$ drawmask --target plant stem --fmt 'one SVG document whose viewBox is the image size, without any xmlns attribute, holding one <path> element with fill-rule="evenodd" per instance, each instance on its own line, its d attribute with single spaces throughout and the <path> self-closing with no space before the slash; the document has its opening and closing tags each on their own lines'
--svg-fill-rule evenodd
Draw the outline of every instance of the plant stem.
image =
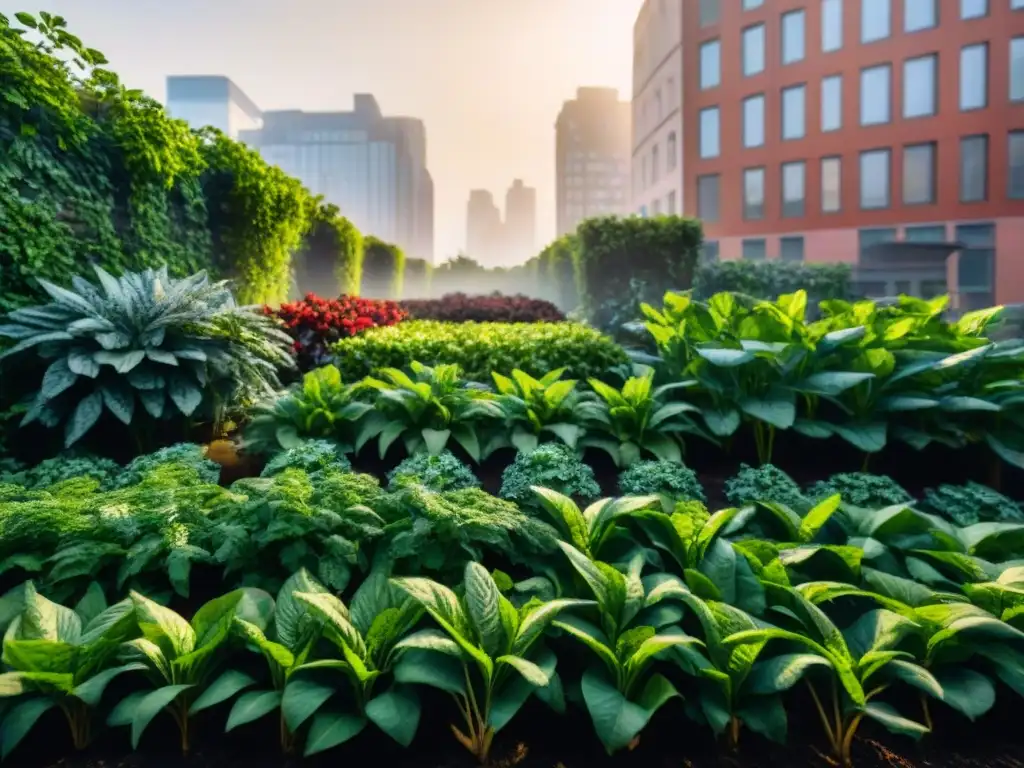
<svg viewBox="0 0 1024 768">
<path fill-rule="evenodd" d="M 863 713 L 858 713 L 851 721 L 846 731 L 842 744 L 842 750 L 840 758 L 844 767 L 849 768 L 852 766 L 852 743 L 859 725 L 863 717 Z"/>
<path fill-rule="evenodd" d="M 741 724 L 739 718 L 734 715 L 731 717 L 730 728 L 730 747 L 734 750 L 738 749 L 738 745 L 740 734 L 740 730 Z"/>
<path fill-rule="evenodd" d="M 834 754 L 838 755 L 839 751 L 838 736 L 833 733 L 832 725 L 827 715 L 824 707 L 813 685 L 808 680 L 807 685 L 810 692 L 819 715 L 827 737 Z"/>
</svg>

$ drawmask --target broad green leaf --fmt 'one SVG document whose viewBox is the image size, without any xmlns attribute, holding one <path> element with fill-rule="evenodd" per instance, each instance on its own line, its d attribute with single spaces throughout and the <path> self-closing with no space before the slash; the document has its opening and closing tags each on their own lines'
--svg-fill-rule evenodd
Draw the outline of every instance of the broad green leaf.
<svg viewBox="0 0 1024 768">
<path fill-rule="evenodd" d="M 948 705 L 973 721 L 985 714 L 992 708 L 996 699 L 996 689 L 991 679 L 980 673 L 964 667 L 943 667 L 935 671 L 935 676 L 941 688 L 942 694 L 941 699 Z"/>
<path fill-rule="evenodd" d="M 301 569 L 286 580 L 278 594 L 274 619 L 277 636 L 282 645 L 294 653 L 302 646 L 306 644 L 319 623 L 319 619 L 311 615 L 311 610 L 307 604 L 300 601 L 294 596 L 298 593 L 325 593 L 327 589 L 304 569 Z"/>
<path fill-rule="evenodd" d="M 428 453 L 435 456 L 440 454 L 445 448 L 451 435 L 451 430 L 437 430 L 425 428 L 421 431 Z"/>
<path fill-rule="evenodd" d="M 902 716 L 890 705 L 874 701 L 866 704 L 862 709 L 863 713 L 869 718 L 878 722 L 891 732 L 917 739 L 928 733 L 929 729 L 925 726 Z"/>
<path fill-rule="evenodd" d="M 195 634 L 195 649 L 202 649 L 212 646 L 216 646 L 228 636 L 239 605 L 246 592 L 240 589 L 209 601 L 200 607 L 194 616 L 191 623 Z"/>
<path fill-rule="evenodd" d="M 590 607 L 596 605 L 595 601 L 570 599 L 556 599 L 544 603 L 528 613 L 523 619 L 519 626 L 518 631 L 512 646 L 512 653 L 523 657 L 536 640 L 540 637 L 555 618 L 563 611 L 568 609 Z"/>
<path fill-rule="evenodd" d="M 940 700 L 944 698 L 944 691 L 939 681 L 926 669 L 919 665 L 903 659 L 894 659 L 885 664 L 883 668 L 886 673 L 931 696 Z"/>
<path fill-rule="evenodd" d="M 48 600 L 37 592 L 32 582 L 26 582 L 24 589 L 23 602 L 24 607 L 17 623 L 17 629 L 12 639 L 29 640 L 42 640 L 75 644 L 80 641 L 82 632 L 82 622 L 76 613 L 71 609 Z"/>
<path fill-rule="evenodd" d="M 531 695 L 535 695 L 557 711 L 564 711 L 564 693 L 559 679 L 555 671 L 557 660 L 554 654 L 545 648 L 541 648 L 533 657 L 536 665 L 548 680 L 547 686 L 535 686 L 520 675 L 514 676 L 498 687 L 493 698 L 488 722 L 496 732 L 505 727 L 519 711 Z"/>
<path fill-rule="evenodd" d="M 826 658 L 817 654 L 794 653 L 777 656 L 755 664 L 745 682 L 743 692 L 754 695 L 764 695 L 780 693 L 788 690 L 801 680 L 807 672 L 817 667 L 832 669 L 832 665 Z"/>
<path fill-rule="evenodd" d="M 401 683 L 427 685 L 449 693 L 465 694 L 465 675 L 463 662 L 458 658 L 423 650 L 410 650 L 403 653 L 393 670 L 395 680 Z"/>
<path fill-rule="evenodd" d="M 146 728 L 157 714 L 170 704 L 183 692 L 195 686 L 188 684 L 175 684 L 162 687 L 146 694 L 136 701 L 134 705 L 131 723 L 131 742 L 133 750 L 137 749 L 142 735 Z"/>
<path fill-rule="evenodd" d="M 56 705 L 56 701 L 46 697 L 33 697 L 17 704 L 9 710 L 3 713 L 3 717 L 0 721 L 0 759 L 6 759 L 14 749 L 37 722 L 40 717 Z"/>
<path fill-rule="evenodd" d="M 256 683 L 255 679 L 241 671 L 235 670 L 226 670 L 203 691 L 190 707 L 190 711 L 194 713 L 221 703 L 229 699 L 246 688 Z"/>
<path fill-rule="evenodd" d="M 352 624 L 348 609 L 340 599 L 329 593 L 323 592 L 314 593 L 295 593 L 294 597 L 307 605 L 324 620 L 329 631 L 335 633 L 348 649 L 362 660 L 366 658 L 366 646 L 363 638 Z"/>
<path fill-rule="evenodd" d="M 462 656 L 460 646 L 445 633 L 439 630 L 431 629 L 424 629 L 409 635 L 397 642 L 394 647 L 394 651 L 417 650 L 430 651 L 456 657 Z"/>
<path fill-rule="evenodd" d="M 512 642 L 512 638 L 508 636 L 502 621 L 499 603 L 501 594 L 487 569 L 478 563 L 471 562 L 466 565 L 464 576 L 465 598 L 466 611 L 484 651 L 493 658 L 502 655 Z"/>
<path fill-rule="evenodd" d="M 282 712 L 289 730 L 294 732 L 320 708 L 337 690 L 333 687 L 324 685 L 304 677 L 294 676 L 288 680 L 283 693 L 281 703 Z"/>
<path fill-rule="evenodd" d="M 136 662 L 107 669 L 95 675 L 76 687 L 71 693 L 91 708 L 97 708 L 106 688 L 113 679 L 123 673 L 133 671 L 145 671 L 149 668 L 144 664 Z"/>
<path fill-rule="evenodd" d="M 414 738 L 419 723 L 421 711 L 419 699 L 414 688 L 398 686 L 366 703 L 365 712 L 367 718 L 403 747 L 408 747 Z"/>
<path fill-rule="evenodd" d="M 187 654 L 196 647 L 196 634 L 192 626 L 183 618 L 175 612 L 156 603 L 137 592 L 132 591 L 131 596 L 137 623 L 145 638 L 156 645 L 167 659 L 171 659 Z"/>
<path fill-rule="evenodd" d="M 610 670 L 617 670 L 620 666 L 619 661 L 607 637 L 602 633 L 600 629 L 589 622 L 575 616 L 569 615 L 553 622 L 553 626 L 566 632 L 576 638 L 593 651 Z"/>
<path fill-rule="evenodd" d="M 317 713 L 314 718 L 306 738 L 306 744 L 303 756 L 307 757 L 343 744 L 358 735 L 365 727 L 368 721 L 364 717 L 356 715 L 331 712 Z"/>
<path fill-rule="evenodd" d="M 798 534 L 801 541 L 810 542 L 838 509 L 841 502 L 841 497 L 838 493 L 823 500 L 811 509 L 800 524 Z"/>
<path fill-rule="evenodd" d="M 254 721 L 278 709 L 281 705 L 283 694 L 279 691 L 250 691 L 242 694 L 236 701 L 231 710 L 226 724 L 225 731 L 230 731 L 237 727 Z"/>
<path fill-rule="evenodd" d="M 569 535 L 569 542 L 574 546 L 585 553 L 589 552 L 590 537 L 588 522 L 575 503 L 568 497 L 549 489 L 534 486 L 530 489 L 536 494 L 543 507 L 557 523 L 564 525 Z"/>
<path fill-rule="evenodd" d="M 593 721 L 597 734 L 609 755 L 629 745 L 640 733 L 657 710 L 671 698 L 678 695 L 673 686 L 661 675 L 652 676 L 636 701 L 629 701 L 598 671 L 591 669 L 584 674 L 581 687 L 584 701 Z"/>
<path fill-rule="evenodd" d="M 536 664 L 521 657 L 508 655 L 497 657 L 496 663 L 506 665 L 511 667 L 515 670 L 528 682 L 532 685 L 539 687 L 545 686 L 549 683 L 550 677 Z"/>
</svg>

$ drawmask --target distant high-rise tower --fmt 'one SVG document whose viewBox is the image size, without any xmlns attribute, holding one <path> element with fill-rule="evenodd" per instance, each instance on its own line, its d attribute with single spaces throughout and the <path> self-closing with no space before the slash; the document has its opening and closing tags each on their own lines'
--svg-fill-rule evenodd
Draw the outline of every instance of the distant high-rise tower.
<svg viewBox="0 0 1024 768">
<path fill-rule="evenodd" d="M 194 128 L 212 126 L 232 138 L 238 138 L 239 131 L 257 129 L 262 125 L 262 113 L 249 97 L 234 83 L 225 76 L 169 76 L 167 80 L 167 110 L 172 117 L 186 121 Z"/>
<path fill-rule="evenodd" d="M 506 249 L 505 256 L 508 265 L 521 264 L 536 254 L 536 188 L 526 187 L 521 179 L 516 179 L 506 193 L 504 235 Z"/>
<path fill-rule="evenodd" d="M 479 189 L 471 190 L 467 208 L 467 256 L 481 263 L 490 266 L 500 259 L 501 255 L 495 252 L 502 249 L 502 227 L 501 214 L 490 191 Z"/>
<path fill-rule="evenodd" d="M 629 102 L 621 101 L 615 88 L 580 87 L 575 99 L 564 103 L 556 121 L 556 223 L 558 236 L 573 232 L 582 220 L 596 216 L 625 213 L 628 209 L 631 147 L 631 112 Z"/>
</svg>

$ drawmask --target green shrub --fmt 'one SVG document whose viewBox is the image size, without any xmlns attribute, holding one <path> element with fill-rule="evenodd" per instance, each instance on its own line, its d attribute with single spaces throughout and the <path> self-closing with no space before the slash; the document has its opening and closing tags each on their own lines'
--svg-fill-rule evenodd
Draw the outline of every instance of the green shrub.
<svg viewBox="0 0 1024 768">
<path fill-rule="evenodd" d="M 177 464 L 195 470 L 201 482 L 213 485 L 219 483 L 221 466 L 206 457 L 205 447 L 192 443 L 179 443 L 136 458 L 119 474 L 116 480 L 117 487 L 124 487 L 137 484 L 157 467 L 166 464 Z"/>
<path fill-rule="evenodd" d="M 755 468 L 744 464 L 736 475 L 725 482 L 725 494 L 729 503 L 735 507 L 759 501 L 765 501 L 783 504 L 801 513 L 808 508 L 808 500 L 803 494 L 798 484 L 785 472 L 771 464 L 766 464 Z"/>
<path fill-rule="evenodd" d="M 601 491 L 592 469 L 578 458 L 575 453 L 563 445 L 549 442 L 527 453 L 520 452 L 513 463 L 504 470 L 502 477 L 502 483 L 499 495 L 503 498 L 515 502 L 525 508 L 539 509 L 539 503 L 530 487 L 537 486 L 549 489 L 585 503 L 592 501 L 600 496 Z"/>
<path fill-rule="evenodd" d="M 402 288 L 402 299 L 427 299 L 431 293 L 432 264 L 423 259 L 413 258 L 407 258 L 405 262 L 405 269 Z"/>
<path fill-rule="evenodd" d="M 315 439 L 304 441 L 298 445 L 284 450 L 271 458 L 265 466 L 261 474 L 262 477 L 271 477 L 289 468 L 296 468 L 311 473 L 326 469 L 351 470 L 351 465 L 341 445 L 329 440 Z"/>
<path fill-rule="evenodd" d="M 403 368 L 413 359 L 430 366 L 448 363 L 458 364 L 468 380 L 490 384 L 493 371 L 509 377 L 516 368 L 538 378 L 557 368 L 566 368 L 566 377 L 578 379 L 601 376 L 609 367 L 627 362 L 625 351 L 610 339 L 587 327 L 571 323 L 544 324 L 466 323 L 443 323 L 431 321 L 408 321 L 391 327 L 370 329 L 359 336 L 340 341 L 334 348 L 335 362 L 346 381 L 353 381 L 386 368 Z"/>
<path fill-rule="evenodd" d="M 105 411 L 128 427 L 140 441 L 148 432 L 145 421 L 173 422 L 183 433 L 194 419 L 207 419 L 219 427 L 230 411 L 279 389 L 278 369 L 292 366 L 291 339 L 277 327 L 275 319 L 236 305 L 225 283 L 212 283 L 203 272 L 181 280 L 171 278 L 165 269 L 125 274 L 118 279 L 96 267 L 102 289 L 76 276 L 71 291 L 41 280 L 52 301 L 47 305 L 20 309 L 8 315 L 0 330 L 0 335 L 18 341 L 0 356 L 4 363 L 4 376 L 33 375 L 40 363 L 47 366 L 22 425 L 37 421 L 48 427 L 63 426 L 65 447 L 75 444 L 99 423 Z"/>
<path fill-rule="evenodd" d="M 124 469 L 114 461 L 105 458 L 83 455 L 67 455 L 48 459 L 31 468 L 5 473 L 0 472 L 0 484 L 9 484 L 18 485 L 28 489 L 45 489 L 73 478 L 89 478 L 97 482 L 99 488 L 107 489 L 113 486 Z"/>
<path fill-rule="evenodd" d="M 420 454 L 407 458 L 388 474 L 389 488 L 394 490 L 411 483 L 419 484 L 434 492 L 452 491 L 480 487 L 480 482 L 469 468 L 448 450 L 437 455 Z"/>
<path fill-rule="evenodd" d="M 584 220 L 577 228 L 579 276 L 582 304 L 586 317 L 593 326 L 609 332 L 616 332 L 623 323 L 640 319 L 640 304 L 660 301 L 666 290 L 686 290 L 690 288 L 702 238 L 702 228 L 699 220 L 675 216 L 661 216 L 646 218 L 632 216 L 627 218 L 603 217 Z"/>
<path fill-rule="evenodd" d="M 858 472 L 837 474 L 827 480 L 817 482 L 808 490 L 808 498 L 817 502 L 838 493 L 844 502 L 860 507 L 881 509 L 888 506 L 913 503 L 913 497 L 889 476 Z"/>
<path fill-rule="evenodd" d="M 397 245 L 385 242 L 373 236 L 369 236 L 363 239 L 363 261 L 362 282 L 360 296 L 372 298 L 390 298 L 397 299 L 401 297 L 405 267 L 405 255 Z"/>
<path fill-rule="evenodd" d="M 795 263 L 773 259 L 768 261 L 730 260 L 703 263 L 696 270 L 693 285 L 693 296 L 703 301 L 720 292 L 731 292 L 743 294 L 757 298 L 774 300 L 783 295 L 806 289 L 812 306 L 823 300 L 848 298 L 851 288 L 852 270 L 849 264 Z"/>
<path fill-rule="evenodd" d="M 945 484 L 935 488 L 926 490 L 921 505 L 923 510 L 948 519 L 960 526 L 967 526 L 983 522 L 1024 523 L 1024 512 L 1019 504 L 993 489 L 975 482 L 970 482 L 964 485 L 955 485 Z"/>
<path fill-rule="evenodd" d="M 637 462 L 620 474 L 619 481 L 619 489 L 622 494 L 639 496 L 658 495 L 673 501 L 706 501 L 706 496 L 695 472 L 682 464 L 663 460 Z"/>
<path fill-rule="evenodd" d="M 295 278 L 299 294 L 304 295 L 310 292 L 325 296 L 346 295 L 358 295 L 362 279 L 363 249 L 362 235 L 350 221 L 342 216 L 338 207 L 327 203 L 319 203 L 314 212 L 310 229 L 305 236 L 301 252 L 295 257 Z"/>
</svg>

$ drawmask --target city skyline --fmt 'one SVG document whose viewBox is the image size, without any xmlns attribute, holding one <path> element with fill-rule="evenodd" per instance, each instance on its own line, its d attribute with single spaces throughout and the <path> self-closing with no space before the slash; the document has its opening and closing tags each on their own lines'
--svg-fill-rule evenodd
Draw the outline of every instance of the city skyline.
<svg viewBox="0 0 1024 768">
<path fill-rule="evenodd" d="M 630 95 L 633 22 L 642 0 L 492 0 L 485 4 L 469 0 L 376 0 L 373 4 L 346 0 L 330 3 L 297 0 L 287 5 L 271 0 L 250 0 L 243 15 L 229 7 L 185 0 L 172 6 L 150 0 L 90 0 L 87 10 L 76 0 L 47 0 L 46 9 L 66 17 L 71 31 L 104 54 L 129 87 L 139 88 L 163 103 L 167 75 L 221 74 L 231 79 L 263 110 L 343 111 L 350 109 L 353 93 L 373 93 L 388 114 L 412 115 L 424 121 L 428 139 L 427 167 L 435 179 L 435 261 L 441 262 L 466 248 L 465 196 L 471 188 L 504 189 L 512 178 L 525 178 L 537 189 L 537 247 L 555 237 L 554 122 L 561 106 L 582 84 L 617 87 L 624 99 Z M 13 0 L 0 0 L 3 13 L 33 9 Z"/>
</svg>

